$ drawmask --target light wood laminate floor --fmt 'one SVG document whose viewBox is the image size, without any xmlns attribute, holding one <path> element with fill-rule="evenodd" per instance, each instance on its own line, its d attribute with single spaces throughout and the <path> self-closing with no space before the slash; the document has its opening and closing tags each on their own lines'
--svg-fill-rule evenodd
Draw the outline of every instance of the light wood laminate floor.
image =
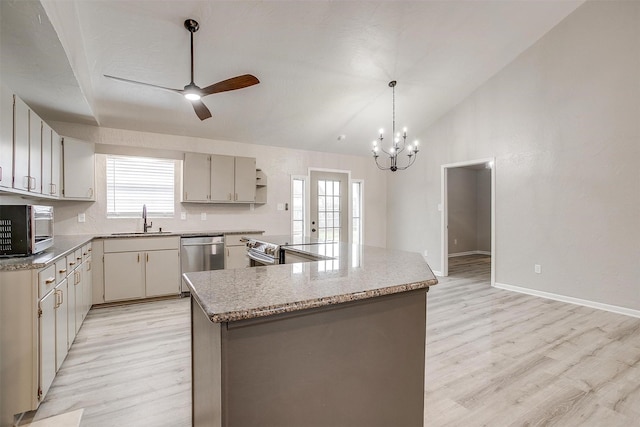
<svg viewBox="0 0 640 427">
<path fill-rule="evenodd" d="M 450 274 L 428 292 L 427 355 L 425 403 L 425 426 L 640 426 L 640 319 L 515 293 L 490 287 L 490 257 L 475 255 L 450 259 Z M 34 419 L 38 419 L 84 407 L 82 426 L 187 426 L 191 425 L 189 302 L 184 299 L 91 310 L 69 355 Z"/>
</svg>

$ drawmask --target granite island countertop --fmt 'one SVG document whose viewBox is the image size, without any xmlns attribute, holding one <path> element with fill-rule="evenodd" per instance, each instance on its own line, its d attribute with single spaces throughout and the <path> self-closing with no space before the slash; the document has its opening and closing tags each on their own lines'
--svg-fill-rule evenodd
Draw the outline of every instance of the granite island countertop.
<svg viewBox="0 0 640 427">
<path fill-rule="evenodd" d="M 302 263 L 189 273 L 183 275 L 191 291 L 192 296 L 213 323 L 230 322 L 261 317 L 360 300 L 425 288 L 438 283 L 430 268 L 420 254 L 375 247 L 337 243 L 326 245 L 304 245 L 286 248 L 311 255 L 331 256 L 331 259 Z"/>
<path fill-rule="evenodd" d="M 261 234 L 264 230 L 237 229 L 239 230 L 215 230 L 172 232 L 151 232 L 145 233 L 129 232 L 88 235 L 56 235 L 54 238 L 54 246 L 38 254 L 26 257 L 16 257 L 0 258 L 0 272 L 5 271 L 27 270 L 44 268 L 59 259 L 95 239 L 136 238 L 150 238 L 172 236 L 189 237 L 193 237 L 209 235 L 228 235 Z"/>
</svg>

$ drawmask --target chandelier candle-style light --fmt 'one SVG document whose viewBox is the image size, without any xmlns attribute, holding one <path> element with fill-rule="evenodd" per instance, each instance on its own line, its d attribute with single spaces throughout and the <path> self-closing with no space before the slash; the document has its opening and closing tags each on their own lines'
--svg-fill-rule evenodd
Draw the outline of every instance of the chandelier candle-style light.
<svg viewBox="0 0 640 427">
<path fill-rule="evenodd" d="M 379 169 L 384 170 L 390 170 L 394 172 L 398 170 L 404 170 L 411 166 L 414 162 L 418 152 L 418 140 L 414 141 L 413 145 L 406 145 L 407 131 L 407 127 L 403 128 L 402 134 L 395 131 L 395 87 L 397 83 L 395 80 L 387 84 L 393 89 L 392 114 L 392 133 L 393 143 L 387 152 L 382 146 L 384 129 L 380 129 L 378 140 L 374 140 L 372 151 L 375 162 Z M 389 157 L 389 166 L 381 165 L 378 160 L 379 156 L 379 151 L 381 151 Z M 405 165 L 398 166 L 398 156 L 407 149 L 408 160 Z"/>
</svg>

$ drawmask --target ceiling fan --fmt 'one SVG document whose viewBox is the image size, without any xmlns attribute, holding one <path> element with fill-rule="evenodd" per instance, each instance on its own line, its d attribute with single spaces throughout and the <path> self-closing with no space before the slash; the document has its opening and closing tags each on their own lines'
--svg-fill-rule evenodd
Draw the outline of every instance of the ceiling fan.
<svg viewBox="0 0 640 427">
<path fill-rule="evenodd" d="M 181 94 L 191 102 L 197 116 L 202 120 L 212 117 L 211 113 L 201 99 L 202 97 L 216 93 L 240 89 L 260 83 L 258 79 L 254 76 L 249 74 L 242 75 L 218 82 L 204 88 L 201 88 L 194 83 L 194 65 L 193 42 L 193 35 L 199 28 L 198 22 L 192 19 L 187 19 L 184 23 L 185 28 L 190 32 L 191 42 L 191 81 L 182 89 L 175 89 L 147 83 L 126 79 L 105 74 L 104 76 L 108 78 L 129 83 L 143 85 L 166 90 Z"/>
</svg>

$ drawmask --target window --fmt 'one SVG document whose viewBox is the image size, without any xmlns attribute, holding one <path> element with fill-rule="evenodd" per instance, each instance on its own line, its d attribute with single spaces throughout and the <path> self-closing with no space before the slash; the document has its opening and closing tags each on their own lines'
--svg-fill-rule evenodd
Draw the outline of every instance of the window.
<svg viewBox="0 0 640 427">
<path fill-rule="evenodd" d="M 359 180 L 353 180 L 352 183 L 352 240 L 354 244 L 362 244 L 362 198 L 363 182 Z"/>
<path fill-rule="evenodd" d="M 107 218 L 129 218 L 141 216 L 143 204 L 147 206 L 148 217 L 174 217 L 175 161 L 167 159 L 115 156 L 107 156 L 106 178 L 107 208 Z"/>
<path fill-rule="evenodd" d="M 317 180 L 318 188 L 318 237 L 319 241 L 338 242 L 341 240 L 340 232 L 341 228 L 340 219 L 341 207 L 340 202 L 341 198 L 340 189 L 340 181 L 326 180 Z"/>
<path fill-rule="evenodd" d="M 292 179 L 292 236 L 300 238 L 304 237 L 305 231 L 305 225 L 304 221 L 305 217 L 305 182 L 304 178 L 294 177 Z"/>
</svg>

